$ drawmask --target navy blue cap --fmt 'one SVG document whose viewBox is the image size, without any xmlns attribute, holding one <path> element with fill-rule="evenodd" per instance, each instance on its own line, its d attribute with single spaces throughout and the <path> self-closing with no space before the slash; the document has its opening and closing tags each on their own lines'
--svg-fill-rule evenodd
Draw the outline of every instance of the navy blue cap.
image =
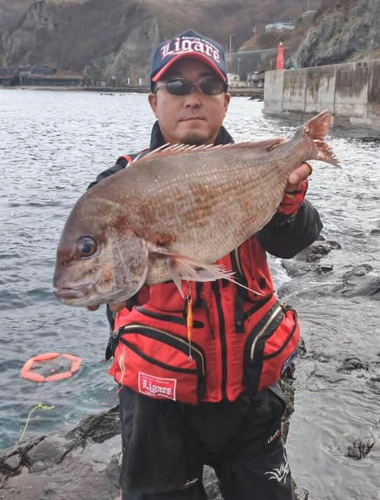
<svg viewBox="0 0 380 500">
<path fill-rule="evenodd" d="M 178 60 L 189 57 L 200 60 L 210 66 L 223 81 L 227 82 L 227 71 L 225 59 L 225 54 L 222 46 L 216 42 L 192 30 L 187 30 L 171 39 L 160 44 L 155 51 L 152 61 L 150 80 L 150 87 L 153 92 L 155 82 L 159 81 L 170 67 Z"/>
</svg>

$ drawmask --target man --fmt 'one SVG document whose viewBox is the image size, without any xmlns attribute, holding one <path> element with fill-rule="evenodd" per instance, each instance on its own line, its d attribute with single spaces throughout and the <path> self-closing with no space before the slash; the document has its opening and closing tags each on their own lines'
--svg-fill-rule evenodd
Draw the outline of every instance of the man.
<svg viewBox="0 0 380 500">
<path fill-rule="evenodd" d="M 274 293 L 272 280 L 266 260 L 266 251 L 283 258 L 290 258 L 315 240 L 322 226 L 317 211 L 304 199 L 311 167 L 304 163 L 290 176 L 283 201 L 273 219 L 258 233 L 219 262 L 235 271 L 236 279 L 249 288 L 260 288 L 261 294 L 257 295 L 224 280 L 188 285 L 188 296 L 185 303 L 172 281 L 143 289 L 126 303 L 110 305 L 117 317 L 110 317 L 115 333 L 109 348 L 115 358 L 110 372 L 119 384 L 120 410 L 123 444 L 121 482 L 122 500 L 207 499 L 202 483 L 203 464 L 210 464 L 217 472 L 224 500 L 293 500 L 289 466 L 281 435 L 281 419 L 284 409 L 283 397 L 276 383 L 297 351 L 299 328 L 295 312 L 279 303 Z M 226 144 L 234 141 L 222 124 L 230 102 L 224 53 L 219 44 L 193 31 L 189 30 L 158 46 L 152 61 L 150 105 L 158 120 L 153 127 L 149 151 L 167 144 Z M 116 165 L 98 176 L 97 182 L 126 166 L 131 156 L 120 157 Z M 180 387 L 189 388 L 180 394 Z"/>
</svg>

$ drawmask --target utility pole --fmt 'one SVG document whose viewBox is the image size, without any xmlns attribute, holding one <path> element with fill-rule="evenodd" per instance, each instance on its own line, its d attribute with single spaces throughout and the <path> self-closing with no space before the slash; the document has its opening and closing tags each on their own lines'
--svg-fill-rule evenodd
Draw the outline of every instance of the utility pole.
<svg viewBox="0 0 380 500">
<path fill-rule="evenodd" d="M 235 36 L 235 33 L 231 33 L 230 36 L 229 41 L 230 55 L 232 52 L 232 36 Z"/>
</svg>

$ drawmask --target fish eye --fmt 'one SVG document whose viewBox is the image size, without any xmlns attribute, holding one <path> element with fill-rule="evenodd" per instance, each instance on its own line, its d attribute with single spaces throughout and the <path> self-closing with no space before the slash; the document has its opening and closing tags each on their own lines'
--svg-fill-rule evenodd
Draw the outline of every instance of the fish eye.
<svg viewBox="0 0 380 500">
<path fill-rule="evenodd" d="M 84 236 L 86 237 L 82 237 L 77 243 L 76 246 L 77 254 L 78 252 L 80 258 L 84 258 L 92 256 L 96 251 L 97 249 L 97 245 L 96 241 L 92 238 L 88 236 Z"/>
</svg>

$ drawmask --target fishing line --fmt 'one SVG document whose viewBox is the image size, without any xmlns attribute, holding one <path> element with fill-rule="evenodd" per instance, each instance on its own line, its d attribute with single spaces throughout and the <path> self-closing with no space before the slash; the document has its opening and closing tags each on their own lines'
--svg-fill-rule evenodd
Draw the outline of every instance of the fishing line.
<svg viewBox="0 0 380 500">
<path fill-rule="evenodd" d="M 18 442 L 19 444 L 22 440 L 25 434 L 28 427 L 31 416 L 33 413 L 35 411 L 40 408 L 40 409 L 45 410 L 52 410 L 56 407 L 54 405 L 48 406 L 50 405 L 44 405 L 41 403 L 37 403 L 39 404 L 32 408 L 32 409 L 29 413 L 23 430 L 19 440 Z"/>
</svg>

